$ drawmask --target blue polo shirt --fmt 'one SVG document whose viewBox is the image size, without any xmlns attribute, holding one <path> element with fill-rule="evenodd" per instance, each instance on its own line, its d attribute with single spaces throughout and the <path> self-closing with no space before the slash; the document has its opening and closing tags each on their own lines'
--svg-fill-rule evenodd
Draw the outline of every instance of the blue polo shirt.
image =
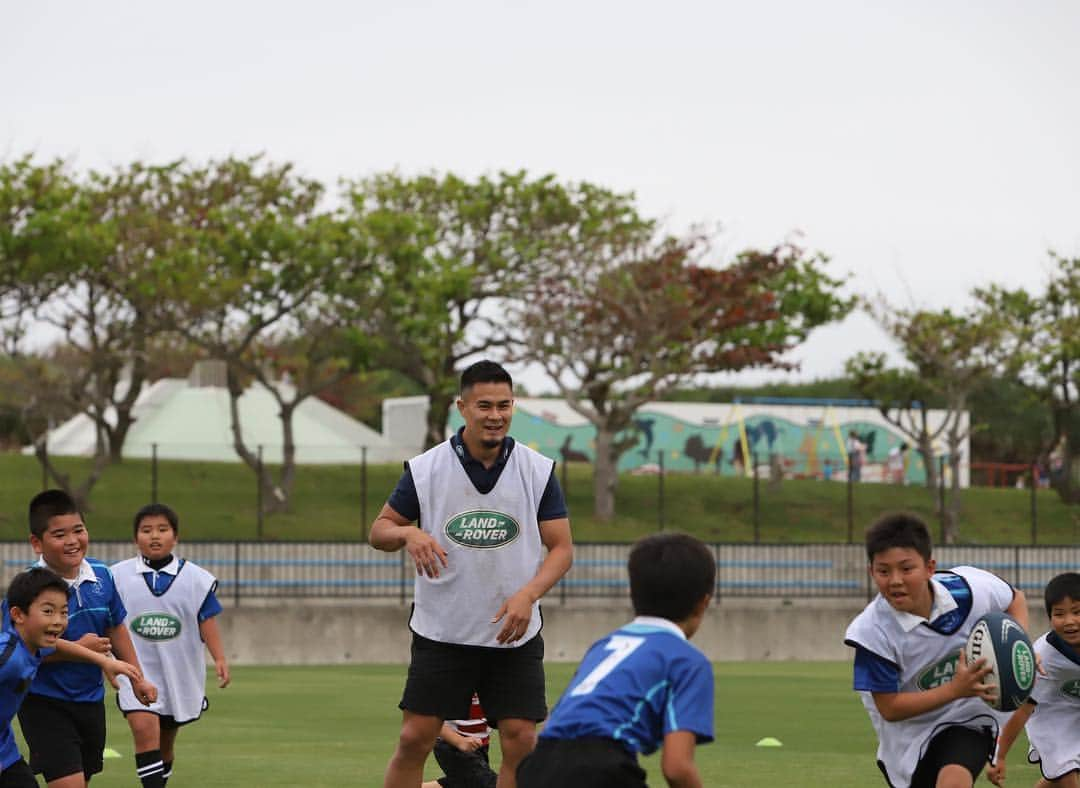
<svg viewBox="0 0 1080 788">
<path fill-rule="evenodd" d="M 42 658 L 53 651 L 48 649 L 37 652 L 30 651 L 14 629 L 5 627 L 0 632 L 0 726 L 0 771 L 6 770 L 21 758 L 16 743 L 11 724 L 39 668 Z"/>
<path fill-rule="evenodd" d="M 102 562 L 87 557 L 80 567 L 79 576 L 73 581 L 69 579 L 68 624 L 62 638 L 74 642 L 87 633 L 106 636 L 111 628 L 121 625 L 126 617 L 126 611 L 108 567 Z M 30 688 L 32 693 L 62 700 L 81 702 L 101 702 L 104 698 L 104 689 L 101 669 L 95 664 L 69 661 L 56 661 L 42 665 Z"/>
<path fill-rule="evenodd" d="M 693 733 L 698 743 L 711 742 L 714 737 L 714 681 L 711 663 L 699 650 L 688 642 L 683 632 L 670 620 L 651 617 L 639 617 L 592 645 L 540 733 L 543 739 L 576 739 L 584 737 L 600 737 L 615 740 L 632 753 L 650 754 L 662 746 L 664 737 L 670 732 L 685 731 Z"/>
<path fill-rule="evenodd" d="M 464 469 L 479 493 L 486 494 L 493 489 L 505 467 L 515 445 L 514 440 L 508 436 L 504 438 L 502 448 L 494 464 L 489 468 L 470 454 L 461 437 L 464 428 L 460 428 L 449 440 Z M 387 502 L 389 506 L 412 523 L 420 519 L 419 500 L 408 463 L 405 463 L 405 469 Z M 552 471 L 538 506 L 537 522 L 566 518 L 568 513 L 563 493 L 556 477 L 553 464 Z"/>
</svg>

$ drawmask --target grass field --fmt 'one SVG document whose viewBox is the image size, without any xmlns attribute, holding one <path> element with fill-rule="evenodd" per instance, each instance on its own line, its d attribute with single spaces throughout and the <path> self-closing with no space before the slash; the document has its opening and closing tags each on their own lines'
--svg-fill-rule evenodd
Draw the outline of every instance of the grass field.
<svg viewBox="0 0 1080 788">
<path fill-rule="evenodd" d="M 233 685 L 222 691 L 207 681 L 211 707 L 202 720 L 181 730 L 176 769 L 169 786 L 304 786 L 311 788 L 347 785 L 380 786 L 382 771 L 395 743 L 400 717 L 396 708 L 405 674 L 404 666 L 349 666 L 341 667 L 236 667 Z M 748 788 L 780 785 L 839 788 L 885 785 L 874 763 L 875 740 L 869 721 L 850 685 L 850 665 L 843 663 L 716 663 L 716 742 L 699 748 L 697 758 L 705 785 L 711 788 Z M 104 773 L 93 780 L 95 788 L 117 788 L 135 785 L 131 738 L 110 694 L 108 746 L 123 754 L 121 759 L 107 759 Z M 1025 763 L 1023 740 L 1014 747 L 1008 778 L 1013 786 L 1033 785 L 1038 776 L 1037 770 Z M 572 665 L 548 664 L 550 702 L 554 701 L 572 676 Z M 656 756 L 642 760 L 654 787 L 664 785 Z M 768 735 L 782 741 L 782 748 L 757 748 L 754 743 Z M 439 776 L 432 760 L 427 776 Z"/>
<path fill-rule="evenodd" d="M 158 498 L 174 506 L 181 515 L 186 540 L 359 540 L 397 481 L 401 466 L 369 466 L 365 508 L 358 466 L 307 466 L 299 468 L 291 511 L 265 519 L 261 535 L 257 529 L 254 476 L 241 464 L 161 462 L 158 469 Z M 671 473 L 664 478 L 665 526 L 687 531 L 711 542 L 746 542 L 754 539 L 753 488 L 750 479 Z M 763 542 L 839 542 L 847 540 L 846 484 L 787 479 L 776 491 L 760 484 L 759 536 Z M 658 528 L 660 505 L 658 477 L 623 475 L 617 493 L 617 519 L 608 525 L 596 522 L 593 516 L 591 469 L 571 465 L 566 491 L 576 541 L 631 541 Z M 1031 538 L 1030 491 L 1001 488 L 973 488 L 964 492 L 960 540 L 976 544 L 1029 543 Z M 108 469 L 92 493 L 87 519 L 92 539 L 130 539 L 132 514 L 152 497 L 151 468 L 149 461 L 130 460 Z M 26 539 L 25 506 L 42 485 L 41 473 L 35 458 L 0 452 L 0 541 Z M 924 488 L 862 483 L 854 487 L 854 539 L 882 510 L 905 509 L 920 513 L 937 529 L 933 495 Z M 1037 494 L 1039 544 L 1072 544 L 1080 537 L 1080 507 L 1066 507 L 1052 491 L 1044 490 Z M 87 472 L 88 460 L 58 457 L 59 466 L 78 480 Z"/>
</svg>

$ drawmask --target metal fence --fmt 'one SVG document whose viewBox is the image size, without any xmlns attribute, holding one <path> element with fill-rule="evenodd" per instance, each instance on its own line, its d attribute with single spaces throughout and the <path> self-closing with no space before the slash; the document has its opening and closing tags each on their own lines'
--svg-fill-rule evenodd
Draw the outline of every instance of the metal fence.
<svg viewBox="0 0 1080 788">
<path fill-rule="evenodd" d="M 407 603 L 412 599 L 414 571 L 404 551 L 393 554 L 381 552 L 361 542 L 278 543 L 252 542 L 183 542 L 182 555 L 213 573 L 219 580 L 218 596 L 235 604 L 254 599 L 323 598 L 386 599 Z M 873 588 L 866 571 L 866 557 L 861 544 L 779 544 L 761 545 L 712 543 L 717 565 L 716 598 L 757 597 L 789 598 L 796 597 L 870 598 Z M 1048 580 L 1059 572 L 1080 570 L 1080 546 L 942 546 L 935 550 L 939 568 L 968 564 L 990 570 L 1027 592 L 1040 593 Z M 577 543 L 573 568 L 547 596 L 547 603 L 585 598 L 628 598 L 626 562 L 630 544 Z M 12 576 L 35 558 L 26 542 L 0 542 L 0 576 L 5 589 Z M 131 542 L 96 542 L 92 545 L 92 555 L 110 564 L 134 555 Z"/>
</svg>

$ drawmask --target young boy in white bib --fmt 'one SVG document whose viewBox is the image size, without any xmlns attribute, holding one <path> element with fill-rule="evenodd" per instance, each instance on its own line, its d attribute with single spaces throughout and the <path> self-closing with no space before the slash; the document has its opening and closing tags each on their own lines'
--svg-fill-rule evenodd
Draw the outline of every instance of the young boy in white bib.
<svg viewBox="0 0 1080 788">
<path fill-rule="evenodd" d="M 134 539 L 140 555 L 114 565 L 111 570 L 127 611 L 125 623 L 145 674 L 158 688 L 157 700 L 148 707 L 137 702 L 129 683 L 122 681 L 116 698 L 134 736 L 136 769 L 143 788 L 163 788 L 172 772 L 178 727 L 197 720 L 209 705 L 205 695 L 206 670 L 204 648 L 210 650 L 221 689 L 227 686 L 231 678 L 215 617 L 223 610 L 215 595 L 217 581 L 208 571 L 172 554 L 178 539 L 179 520 L 174 510 L 162 504 L 149 504 L 134 516 Z"/>
<path fill-rule="evenodd" d="M 989 671 L 983 659 L 967 665 L 962 651 L 966 640 L 978 618 L 991 611 L 1005 611 L 1027 629 L 1028 617 L 1025 594 L 989 572 L 965 565 L 936 573 L 928 528 L 922 520 L 912 514 L 896 513 L 883 516 L 867 530 L 865 539 L 870 573 L 879 593 L 853 621 L 846 632 L 845 643 L 854 649 L 854 690 L 862 693 L 879 739 L 877 762 L 890 788 L 970 788 L 993 754 L 995 739 L 1009 714 L 995 711 L 984 701 L 994 698 L 994 688 L 982 681 Z"/>
<path fill-rule="evenodd" d="M 1035 788 L 1080 788 L 1080 654 L 1080 573 L 1070 572 L 1055 576 L 1046 586 L 1044 600 L 1052 630 L 1036 640 L 1033 647 L 1044 673 L 1038 674 L 1030 699 L 1015 711 L 1003 730 L 999 740 L 996 763 L 988 771 L 988 778 L 999 787 L 1005 783 L 1007 755 L 1019 733 L 1025 726 L 1030 745 L 1028 756 L 1030 763 L 1038 763 L 1043 776 Z"/>
</svg>

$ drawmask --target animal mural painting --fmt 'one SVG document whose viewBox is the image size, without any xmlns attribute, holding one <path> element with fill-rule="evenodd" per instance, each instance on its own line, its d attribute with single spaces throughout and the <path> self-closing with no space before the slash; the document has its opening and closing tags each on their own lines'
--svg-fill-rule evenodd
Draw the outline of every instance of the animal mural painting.
<svg viewBox="0 0 1080 788">
<path fill-rule="evenodd" d="M 581 451 L 572 448 L 573 435 L 567 434 L 560 449 L 560 454 L 564 463 L 579 462 L 590 463 L 591 461 L 588 455 Z"/>
<path fill-rule="evenodd" d="M 722 468 L 723 450 L 720 446 L 714 450 L 706 445 L 701 434 L 695 434 L 688 437 L 684 445 L 683 453 L 694 462 L 694 473 L 700 473 L 701 466 L 712 462 L 714 466 L 714 472 L 719 474 Z"/>
</svg>

